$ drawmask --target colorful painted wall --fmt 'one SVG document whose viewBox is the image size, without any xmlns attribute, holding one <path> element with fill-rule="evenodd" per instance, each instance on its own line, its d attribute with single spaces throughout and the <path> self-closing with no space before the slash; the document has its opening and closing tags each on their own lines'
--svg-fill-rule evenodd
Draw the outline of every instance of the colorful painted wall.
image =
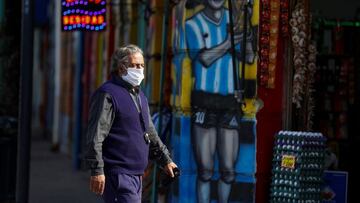
<svg viewBox="0 0 360 203">
<path fill-rule="evenodd" d="M 171 101 L 174 108 L 172 142 L 174 158 L 182 170 L 182 175 L 173 190 L 171 202 L 229 202 L 255 202 L 256 168 L 256 114 L 262 104 L 257 97 L 256 77 L 257 67 L 257 47 L 258 1 L 251 1 L 248 7 L 248 28 L 244 37 L 244 14 L 243 9 L 245 1 L 233 1 L 234 38 L 236 52 L 235 56 L 237 75 L 243 82 L 245 103 L 243 106 L 233 100 L 235 86 L 231 40 L 229 7 L 227 1 L 208 1 L 197 3 L 190 1 L 180 1 L 173 9 L 172 31 L 173 29 L 172 48 L 173 55 L 172 62 L 173 97 Z M 246 63 L 244 78 L 241 74 L 242 63 Z M 246 49 L 246 56 L 241 54 Z"/>
</svg>

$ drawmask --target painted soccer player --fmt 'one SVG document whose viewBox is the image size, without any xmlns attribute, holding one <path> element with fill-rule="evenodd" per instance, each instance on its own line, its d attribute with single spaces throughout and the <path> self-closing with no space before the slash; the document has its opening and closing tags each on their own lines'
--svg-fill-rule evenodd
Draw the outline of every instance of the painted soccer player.
<svg viewBox="0 0 360 203">
<path fill-rule="evenodd" d="M 228 202 L 232 184 L 235 179 L 235 165 L 237 160 L 239 149 L 239 125 L 241 117 L 239 110 L 239 104 L 235 102 L 234 95 L 233 68 L 231 51 L 231 39 L 229 31 L 229 12 L 224 6 L 225 0 L 204 0 L 204 8 L 190 18 L 185 21 L 185 29 L 188 53 L 192 61 L 192 67 L 195 80 L 191 98 L 192 114 L 192 135 L 194 151 L 198 170 L 197 181 L 197 194 L 198 202 L 210 202 L 210 182 L 213 176 L 215 155 L 218 155 L 220 178 L 218 181 L 218 202 Z M 243 39 L 242 32 L 236 32 L 234 39 L 236 46 L 236 50 L 240 50 L 240 43 Z M 246 62 L 253 63 L 253 56 L 249 53 L 250 58 L 246 58 Z"/>
</svg>

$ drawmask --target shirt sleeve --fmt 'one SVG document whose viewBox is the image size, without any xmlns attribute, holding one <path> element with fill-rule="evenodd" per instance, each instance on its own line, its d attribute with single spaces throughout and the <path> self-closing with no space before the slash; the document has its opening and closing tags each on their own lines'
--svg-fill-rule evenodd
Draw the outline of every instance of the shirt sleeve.
<svg viewBox="0 0 360 203">
<path fill-rule="evenodd" d="M 99 91 L 91 97 L 89 114 L 89 118 L 86 138 L 87 150 L 85 158 L 85 162 L 87 167 L 91 169 L 91 175 L 99 175 L 104 174 L 103 167 L 104 169 L 104 164 L 102 156 L 102 146 L 103 142 L 108 135 L 111 127 L 114 120 L 114 111 L 111 94 Z"/>
<path fill-rule="evenodd" d="M 190 19 L 185 22 L 185 31 L 187 47 L 189 50 L 188 54 L 192 60 L 196 60 L 197 57 L 200 51 L 200 50 L 205 48 L 204 39 L 204 34 L 201 30 L 195 19 L 197 15 Z"/>
<path fill-rule="evenodd" d="M 150 113 L 149 114 L 149 129 L 150 147 L 149 157 L 151 160 L 155 160 L 160 166 L 164 166 L 172 162 L 173 162 L 170 156 L 170 153 L 167 148 L 163 143 L 158 135 L 157 131 L 156 130 L 152 121 Z M 149 109 L 148 112 L 150 112 Z"/>
</svg>

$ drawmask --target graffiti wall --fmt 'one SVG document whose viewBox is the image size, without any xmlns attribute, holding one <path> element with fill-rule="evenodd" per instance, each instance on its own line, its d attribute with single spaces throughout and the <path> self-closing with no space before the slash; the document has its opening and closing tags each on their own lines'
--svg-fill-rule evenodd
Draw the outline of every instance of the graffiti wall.
<svg viewBox="0 0 360 203">
<path fill-rule="evenodd" d="M 172 145 L 175 162 L 180 166 L 182 173 L 172 192 L 172 202 L 254 202 L 255 193 L 256 151 L 256 113 L 261 104 L 257 101 L 256 83 L 257 57 L 256 52 L 257 46 L 258 0 L 248 1 L 238 0 L 230 2 L 223 0 L 205 0 L 203 1 L 181 1 L 173 7 L 172 31 L 173 29 L 172 45 L 173 52 L 172 65 L 173 91 L 172 104 L 176 111 L 173 121 L 173 128 Z M 235 99 L 234 94 L 243 89 L 241 102 Z M 233 12 L 228 12 L 231 7 Z"/>
</svg>

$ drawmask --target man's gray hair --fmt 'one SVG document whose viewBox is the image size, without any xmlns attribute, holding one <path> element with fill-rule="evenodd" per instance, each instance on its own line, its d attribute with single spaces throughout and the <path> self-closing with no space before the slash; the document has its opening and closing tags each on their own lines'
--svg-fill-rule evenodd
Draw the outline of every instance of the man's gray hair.
<svg viewBox="0 0 360 203">
<path fill-rule="evenodd" d="M 117 48 L 114 52 L 111 58 L 111 63 L 110 72 L 116 72 L 121 64 L 126 65 L 126 63 L 129 63 L 129 56 L 135 54 L 135 53 L 139 53 L 143 55 L 143 52 L 138 46 L 131 44 L 125 46 Z"/>
</svg>

